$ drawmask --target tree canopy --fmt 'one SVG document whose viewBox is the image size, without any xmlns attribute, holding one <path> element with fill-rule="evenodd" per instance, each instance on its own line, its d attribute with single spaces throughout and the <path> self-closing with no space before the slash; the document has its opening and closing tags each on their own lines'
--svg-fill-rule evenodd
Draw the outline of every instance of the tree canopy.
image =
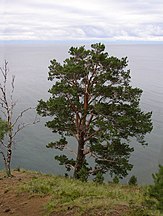
<svg viewBox="0 0 163 216">
<path fill-rule="evenodd" d="M 152 130 L 151 112 L 146 113 L 142 111 L 139 105 L 142 90 L 138 88 L 133 88 L 130 84 L 130 70 L 126 69 L 128 65 L 127 57 L 121 59 L 109 55 L 105 50 L 105 46 L 100 43 L 90 45 L 92 49 L 86 49 L 85 46 L 77 47 L 71 47 L 69 51 L 70 57 L 66 59 L 62 64 L 52 59 L 49 68 L 49 74 L 48 78 L 53 84 L 49 92 L 51 95 L 47 102 L 41 99 L 37 107 L 37 111 L 42 117 L 50 116 L 51 120 L 47 121 L 46 126 L 56 133 L 60 134 L 60 140 L 49 143 L 47 147 L 52 147 L 62 151 L 69 145 L 67 137 L 74 137 L 76 141 L 73 151 L 78 147 L 74 157 L 69 158 L 64 154 L 56 156 L 56 159 L 59 160 L 61 165 L 65 165 L 68 171 L 74 169 L 74 178 L 80 178 L 84 175 L 86 179 L 90 174 L 95 175 L 103 174 L 109 171 L 111 175 L 114 174 L 120 177 L 125 177 L 132 166 L 129 162 L 130 153 L 135 149 L 129 145 L 132 138 L 136 138 L 139 143 L 145 145 L 145 135 Z M 89 165 L 89 157 L 92 157 L 94 162 Z"/>
</svg>

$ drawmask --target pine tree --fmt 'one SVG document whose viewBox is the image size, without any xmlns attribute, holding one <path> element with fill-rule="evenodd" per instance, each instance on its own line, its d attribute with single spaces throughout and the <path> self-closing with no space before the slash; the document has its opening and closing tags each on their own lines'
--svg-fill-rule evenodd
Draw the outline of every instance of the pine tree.
<svg viewBox="0 0 163 216">
<path fill-rule="evenodd" d="M 159 169 L 158 173 L 153 174 L 152 177 L 153 175 L 154 184 L 152 185 L 150 185 L 148 193 L 149 197 L 151 198 L 151 202 L 150 201 L 150 200 L 148 200 L 148 204 L 150 202 L 150 203 L 152 202 L 153 202 L 157 209 L 161 211 L 163 214 L 163 166 L 159 165 Z"/>
<path fill-rule="evenodd" d="M 110 55 L 105 50 L 105 45 L 100 44 L 92 44 L 90 50 L 86 50 L 84 46 L 77 48 L 71 47 L 69 51 L 70 57 L 65 60 L 62 65 L 54 59 L 49 66 L 49 80 L 54 83 L 49 91 L 51 95 L 48 101 L 40 100 L 36 110 L 42 117 L 49 116 L 52 118 L 45 125 L 55 133 L 58 133 L 61 138 L 57 141 L 52 142 L 47 146 L 63 151 L 65 148 L 70 149 L 67 137 L 74 137 L 76 141 L 76 147 L 70 151 L 76 155 L 70 159 L 64 154 L 56 157 L 60 162 L 61 165 L 65 165 L 68 170 L 74 169 L 74 178 L 80 178 L 80 171 L 84 166 L 88 173 L 96 176 L 99 172 L 103 174 L 109 171 L 111 175 L 114 174 L 121 178 L 127 175 L 128 171 L 132 169 L 132 165 L 129 162 L 130 153 L 135 149 L 129 145 L 130 141 L 134 136 L 142 145 L 146 144 L 144 138 L 146 133 L 149 133 L 152 129 L 151 112 L 146 113 L 140 110 L 139 104 L 142 90 L 138 88 L 133 88 L 130 84 L 130 70 L 125 70 L 128 64 L 127 57 L 119 59 Z M 94 166 L 89 166 L 89 157 L 94 158 Z M 77 146 L 77 152 L 73 151 Z"/>
</svg>

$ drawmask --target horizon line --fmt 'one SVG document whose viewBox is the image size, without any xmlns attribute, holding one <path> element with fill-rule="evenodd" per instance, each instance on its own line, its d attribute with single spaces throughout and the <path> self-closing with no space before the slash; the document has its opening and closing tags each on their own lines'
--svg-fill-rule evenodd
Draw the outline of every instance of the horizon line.
<svg viewBox="0 0 163 216">
<path fill-rule="evenodd" d="M 58 40 L 52 40 L 44 39 L 46 40 L 40 39 L 41 40 L 36 39 L 34 40 L 0 40 L 0 44 L 5 43 L 73 43 L 78 43 L 82 42 L 87 43 L 98 43 L 121 44 L 163 44 L 163 41 L 151 40 L 112 40 L 92 39 L 76 39 Z"/>
</svg>

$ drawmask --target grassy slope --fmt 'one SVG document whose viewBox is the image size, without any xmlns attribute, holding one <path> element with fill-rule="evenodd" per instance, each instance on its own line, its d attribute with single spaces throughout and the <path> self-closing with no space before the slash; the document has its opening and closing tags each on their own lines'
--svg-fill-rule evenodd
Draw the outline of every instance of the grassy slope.
<svg viewBox="0 0 163 216">
<path fill-rule="evenodd" d="M 144 202 L 144 191 L 142 187 L 116 184 L 104 184 L 100 185 L 93 182 L 89 182 L 85 183 L 77 180 L 69 179 L 64 177 L 60 177 L 38 174 L 32 178 L 32 180 L 22 184 L 20 188 L 21 188 L 21 192 L 25 192 L 38 196 L 50 196 L 51 198 L 50 202 L 45 206 L 47 215 L 76 215 L 74 216 L 83 215 L 83 216 L 90 215 L 97 215 L 128 216 L 144 216 L 151 215 L 155 216 L 160 215 L 158 212 L 150 211 L 141 204 Z"/>
</svg>

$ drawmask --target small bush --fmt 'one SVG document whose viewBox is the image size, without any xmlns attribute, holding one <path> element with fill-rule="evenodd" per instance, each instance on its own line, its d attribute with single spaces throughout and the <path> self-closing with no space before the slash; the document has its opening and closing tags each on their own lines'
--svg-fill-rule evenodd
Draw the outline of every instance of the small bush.
<svg viewBox="0 0 163 216">
<path fill-rule="evenodd" d="M 137 184 L 137 177 L 133 175 L 133 177 L 132 175 L 128 182 L 129 186 L 130 185 L 136 186 Z"/>
<path fill-rule="evenodd" d="M 100 172 L 99 171 L 96 175 L 95 179 L 94 177 L 94 182 L 99 183 L 97 184 L 102 184 L 104 182 L 104 178 L 102 173 Z"/>
<path fill-rule="evenodd" d="M 88 169 L 87 168 L 83 166 L 78 173 L 79 179 L 79 180 L 83 182 L 87 182 L 89 173 L 88 174 Z"/>
<path fill-rule="evenodd" d="M 159 165 L 159 169 L 158 173 L 153 174 L 154 185 L 150 185 L 148 189 L 147 194 L 150 197 L 148 198 L 147 199 L 147 204 L 152 203 L 153 206 L 155 206 L 155 208 L 159 210 L 163 213 L 163 166 Z"/>
<path fill-rule="evenodd" d="M 113 179 L 113 183 L 118 184 L 119 184 L 119 179 L 116 175 Z"/>
</svg>

